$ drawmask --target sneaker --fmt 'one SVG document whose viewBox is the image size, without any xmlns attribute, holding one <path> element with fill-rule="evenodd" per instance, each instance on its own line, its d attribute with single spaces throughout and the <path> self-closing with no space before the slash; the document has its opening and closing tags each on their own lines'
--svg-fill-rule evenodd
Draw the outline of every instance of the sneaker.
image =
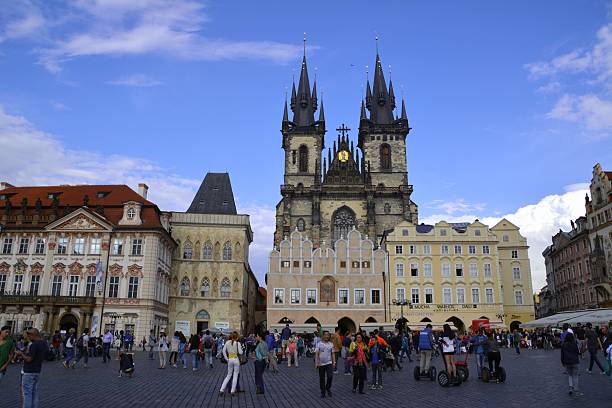
<svg viewBox="0 0 612 408">
<path fill-rule="evenodd" d="M 371 390 L 375 390 L 377 387 L 377 385 L 376 384 L 372 384 L 370 387 Z"/>
<path fill-rule="evenodd" d="M 380 390 L 384 389 L 383 388 L 383 385 L 379 385 L 376 387 Z"/>
</svg>

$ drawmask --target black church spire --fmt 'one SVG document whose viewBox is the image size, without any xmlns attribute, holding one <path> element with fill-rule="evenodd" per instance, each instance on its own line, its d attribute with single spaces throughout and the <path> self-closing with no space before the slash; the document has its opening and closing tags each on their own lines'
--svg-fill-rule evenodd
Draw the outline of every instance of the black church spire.
<svg viewBox="0 0 612 408">
<path fill-rule="evenodd" d="M 393 123 L 394 119 L 393 114 L 393 108 L 395 104 L 395 98 L 393 94 L 390 95 L 388 91 L 380 58 L 377 51 L 373 84 L 373 88 L 370 94 L 370 86 L 369 81 L 367 82 L 366 105 L 370 113 L 370 120 L 375 124 L 388 124 Z M 392 87 L 390 89 L 392 92 Z"/>
</svg>

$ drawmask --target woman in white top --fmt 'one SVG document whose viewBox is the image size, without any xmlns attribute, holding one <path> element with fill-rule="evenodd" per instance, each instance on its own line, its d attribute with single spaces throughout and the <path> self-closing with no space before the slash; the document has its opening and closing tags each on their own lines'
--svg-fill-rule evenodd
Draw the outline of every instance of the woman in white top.
<svg viewBox="0 0 612 408">
<path fill-rule="evenodd" d="M 442 350 L 443 358 L 444 358 L 448 373 L 453 381 L 456 375 L 456 371 L 454 361 L 455 348 L 454 345 L 455 334 L 452 330 L 448 324 L 443 324 L 443 333 L 441 338 Z"/>
<path fill-rule="evenodd" d="M 242 345 L 237 341 L 238 337 L 238 333 L 235 330 L 230 336 L 229 340 L 224 344 L 222 352 L 227 362 L 228 368 L 228 373 L 222 384 L 220 391 L 220 395 L 223 395 L 230 380 L 232 378 L 231 395 L 235 395 L 240 367 L 240 363 L 239 356 L 243 354 Z"/>
<path fill-rule="evenodd" d="M 179 349 L 180 340 L 178 331 L 177 330 L 174 334 L 174 335 L 170 341 L 170 356 L 169 361 L 172 366 L 176 368 L 177 366 L 178 351 Z"/>
<path fill-rule="evenodd" d="M 161 369 L 165 369 L 166 367 L 166 357 L 168 349 L 168 344 L 166 335 L 163 331 L 161 334 L 160 332 L 159 347 L 159 360 L 160 366 L 157 368 Z"/>
</svg>

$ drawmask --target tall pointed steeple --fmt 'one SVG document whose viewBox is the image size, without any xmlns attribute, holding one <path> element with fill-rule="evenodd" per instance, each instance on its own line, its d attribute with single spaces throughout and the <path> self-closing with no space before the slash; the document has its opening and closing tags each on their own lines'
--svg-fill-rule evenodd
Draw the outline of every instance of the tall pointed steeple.
<svg viewBox="0 0 612 408">
<path fill-rule="evenodd" d="M 407 121 L 407 117 L 405 105 L 405 101 L 403 97 L 402 99 L 401 114 L 401 119 Z"/>
<path fill-rule="evenodd" d="M 306 48 L 305 44 L 306 40 L 304 36 L 304 52 L 299 82 L 297 91 L 295 108 L 291 110 L 294 112 L 293 121 L 296 126 L 310 126 L 314 124 L 314 112 L 316 109 L 316 94 L 315 92 L 314 99 L 311 94 L 307 68 L 306 53 Z M 314 90 L 316 92 L 316 90 L 316 86 Z"/>
<path fill-rule="evenodd" d="M 377 51 L 372 94 L 366 96 L 366 103 L 367 101 L 367 97 L 370 96 L 372 102 L 367 106 L 370 113 L 370 120 L 376 124 L 391 124 L 394 120 L 393 114 L 394 96 L 392 101 L 388 92 L 381 61 Z M 369 89 L 369 81 L 368 83 L 368 91 Z"/>
<path fill-rule="evenodd" d="M 360 120 L 366 120 L 367 118 L 366 111 L 365 107 L 363 99 L 361 103 Z"/>
<path fill-rule="evenodd" d="M 283 123 L 289 122 L 288 121 L 288 113 L 287 102 L 287 98 L 286 96 L 284 106 L 283 119 Z"/>
<path fill-rule="evenodd" d="M 391 110 L 394 110 L 396 106 L 396 102 L 391 78 L 390 77 L 389 86 L 389 101 L 391 108 Z"/>
<path fill-rule="evenodd" d="M 323 99 L 321 99 L 320 109 L 319 116 L 319 122 L 324 125 L 325 119 L 324 110 Z"/>
</svg>

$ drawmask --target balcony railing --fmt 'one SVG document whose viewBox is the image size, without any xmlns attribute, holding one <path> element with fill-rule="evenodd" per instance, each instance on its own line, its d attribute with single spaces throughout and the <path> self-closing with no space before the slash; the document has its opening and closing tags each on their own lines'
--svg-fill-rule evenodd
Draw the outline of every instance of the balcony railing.
<svg viewBox="0 0 612 408">
<path fill-rule="evenodd" d="M 27 294 L 14 294 L 5 292 L 0 295 L 0 304 L 7 305 L 78 305 L 80 304 L 95 305 L 96 301 L 95 297 L 91 296 L 42 296 Z"/>
</svg>

